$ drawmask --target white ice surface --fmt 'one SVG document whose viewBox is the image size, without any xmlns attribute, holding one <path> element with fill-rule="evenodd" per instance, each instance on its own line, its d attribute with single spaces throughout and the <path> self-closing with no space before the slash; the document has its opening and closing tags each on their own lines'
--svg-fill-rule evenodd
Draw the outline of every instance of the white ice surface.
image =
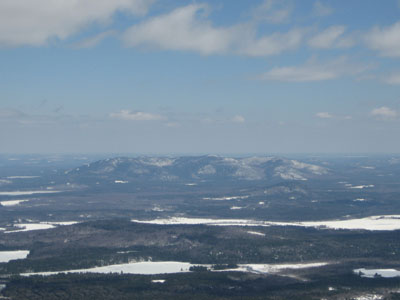
<svg viewBox="0 0 400 300">
<path fill-rule="evenodd" d="M 28 273 L 19 274 L 23 276 L 42 275 L 53 275 L 63 273 L 114 273 L 135 274 L 149 275 L 173 273 L 188 272 L 192 264 L 184 262 L 176 262 L 172 261 L 162 262 L 136 262 L 123 264 L 119 264 L 106 266 L 83 269 L 63 271 L 50 272 Z"/>
<path fill-rule="evenodd" d="M 29 201 L 29 199 L 26 199 L 22 200 L 17 200 L 1 201 L 0 204 L 3 206 L 16 206 L 20 204 L 21 203 Z"/>
<path fill-rule="evenodd" d="M 289 226 L 312 227 L 319 228 L 340 229 L 357 230 L 355 229 L 372 230 L 396 230 L 400 229 L 400 215 L 381 215 L 379 216 L 372 216 L 364 218 L 340 220 L 315 221 L 297 222 L 279 222 L 263 221 L 244 219 L 218 219 L 196 218 L 172 217 L 167 219 L 141 220 L 132 220 L 132 222 L 163 225 L 178 225 L 182 224 L 191 225 L 198 225 L 229 226 L 261 226 L 265 227 L 270 226 Z"/>
<path fill-rule="evenodd" d="M 0 196 L 13 196 L 28 195 L 39 194 L 43 194 L 58 193 L 62 191 L 50 190 L 33 190 L 31 191 L 6 191 L 0 192 Z"/>
<path fill-rule="evenodd" d="M 25 259 L 28 255 L 30 251 L 26 250 L 19 250 L 15 251 L 0 251 L 0 263 L 6 263 L 12 260 L 21 259 Z"/>
</svg>

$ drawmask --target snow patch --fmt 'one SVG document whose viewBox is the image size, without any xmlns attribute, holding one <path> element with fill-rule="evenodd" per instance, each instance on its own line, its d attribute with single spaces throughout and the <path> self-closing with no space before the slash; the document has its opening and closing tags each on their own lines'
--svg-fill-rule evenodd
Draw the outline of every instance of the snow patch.
<svg viewBox="0 0 400 300">
<path fill-rule="evenodd" d="M 216 168 L 211 165 L 207 165 L 205 166 L 200 169 L 199 169 L 197 173 L 200 175 L 212 175 L 216 173 Z"/>
</svg>

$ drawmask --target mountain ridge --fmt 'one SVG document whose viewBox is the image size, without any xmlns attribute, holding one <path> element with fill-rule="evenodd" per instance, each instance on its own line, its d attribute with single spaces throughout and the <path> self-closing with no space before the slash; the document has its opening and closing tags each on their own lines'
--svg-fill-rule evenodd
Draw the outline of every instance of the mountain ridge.
<svg viewBox="0 0 400 300">
<path fill-rule="evenodd" d="M 80 176 L 116 179 L 114 180 L 119 183 L 127 183 L 134 180 L 184 181 L 235 180 L 245 180 L 249 181 L 266 180 L 282 180 L 286 181 L 290 180 L 303 181 L 328 174 L 329 170 L 324 167 L 295 160 L 271 156 L 259 156 L 235 158 L 211 155 L 205 155 L 203 156 L 187 156 L 165 157 L 156 156 L 136 157 L 120 157 L 110 158 L 83 165 L 77 168 L 66 171 L 65 174 L 73 177 Z"/>
</svg>

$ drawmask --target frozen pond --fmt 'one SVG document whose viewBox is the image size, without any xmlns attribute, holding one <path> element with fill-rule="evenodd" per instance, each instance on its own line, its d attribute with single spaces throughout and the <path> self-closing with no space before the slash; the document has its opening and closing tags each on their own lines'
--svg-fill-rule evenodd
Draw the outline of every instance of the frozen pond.
<svg viewBox="0 0 400 300">
<path fill-rule="evenodd" d="M 147 221 L 139 220 L 132 220 L 132 222 L 163 225 L 178 225 L 182 224 L 191 225 L 200 225 L 225 226 L 258 226 L 262 227 L 275 226 L 292 226 L 309 227 L 335 229 L 343 229 L 354 230 L 358 229 L 375 231 L 373 230 L 396 230 L 400 229 L 400 215 L 383 215 L 379 216 L 372 216 L 364 218 L 340 220 L 315 221 L 295 222 L 280 222 L 262 221 L 246 219 L 216 219 L 196 218 L 174 217 L 163 219 L 145 220 Z"/>
<path fill-rule="evenodd" d="M 87 269 L 83 269 L 64 271 L 51 272 L 29 273 L 19 274 L 23 276 L 42 275 L 44 276 L 49 275 L 53 275 L 63 273 L 114 273 L 135 274 L 146 275 L 163 274 L 172 273 L 189 272 L 189 268 L 193 265 L 185 262 L 177 262 L 169 261 L 167 262 L 138 262 L 97 267 Z"/>
<path fill-rule="evenodd" d="M 355 268 L 354 273 L 359 274 L 361 271 L 361 277 L 372 278 L 373 278 L 377 275 L 381 277 L 388 278 L 392 278 L 400 276 L 400 271 L 395 269 L 371 269 L 359 268 L 361 269 L 356 269 Z"/>
<path fill-rule="evenodd" d="M 12 260 L 21 259 L 25 259 L 28 255 L 30 251 L 26 250 L 19 250 L 15 251 L 0 251 L 0 263 L 6 263 Z"/>
</svg>

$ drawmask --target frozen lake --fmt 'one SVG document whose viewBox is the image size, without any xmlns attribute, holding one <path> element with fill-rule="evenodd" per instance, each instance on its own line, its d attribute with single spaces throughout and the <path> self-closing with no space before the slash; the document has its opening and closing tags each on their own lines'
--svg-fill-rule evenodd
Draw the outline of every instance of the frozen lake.
<svg viewBox="0 0 400 300">
<path fill-rule="evenodd" d="M 19 196 L 26 195 L 43 194 L 47 194 L 58 193 L 62 191 L 50 190 L 32 190 L 30 191 L 6 191 L 0 192 L 0 196 Z"/>
<path fill-rule="evenodd" d="M 37 230 L 43 230 L 55 228 L 57 226 L 64 226 L 77 224 L 79 222 L 73 221 L 69 221 L 65 222 L 50 222 L 30 223 L 21 223 L 13 224 L 13 227 L 18 228 L 20 228 L 18 230 L 6 231 L 4 232 L 6 233 L 10 233 L 23 232 Z"/>
<path fill-rule="evenodd" d="M 132 220 L 132 222 L 163 225 L 177 225 L 181 224 L 192 225 L 201 225 L 199 224 L 214 226 L 257 226 L 261 227 L 276 226 L 297 226 L 304 227 L 325 228 L 329 229 L 368 230 L 372 231 L 379 230 L 396 230 L 400 229 L 400 215 L 381 215 L 377 216 L 373 216 L 355 219 L 336 220 L 316 221 L 294 222 L 280 222 L 264 221 L 245 219 L 215 219 L 197 218 L 173 217 L 165 219 L 144 220 Z"/>
<path fill-rule="evenodd" d="M 84 269 L 49 272 L 27 273 L 19 274 L 25 276 L 41 275 L 46 276 L 67 273 L 122 273 L 127 274 L 150 275 L 174 273 L 190 272 L 189 269 L 192 266 L 201 266 L 209 268 L 212 266 L 210 265 L 193 264 L 185 262 L 176 262 L 172 261 L 160 262 L 153 262 L 150 261 L 146 262 L 136 262 L 124 264 L 120 264 Z M 315 263 L 287 264 L 240 264 L 236 269 L 217 270 L 217 272 L 229 271 L 246 272 L 264 274 L 278 273 L 281 271 L 289 269 L 303 269 L 320 267 L 330 264 L 326 262 L 319 262 Z"/>
<path fill-rule="evenodd" d="M 0 251 L 0 263 L 6 263 L 12 260 L 21 259 L 25 259 L 28 255 L 30 251 L 26 250 L 19 250 L 15 251 Z"/>
<path fill-rule="evenodd" d="M 29 199 L 25 199 L 23 200 L 15 200 L 1 201 L 0 204 L 3 206 L 7 206 L 5 207 L 12 206 L 16 206 L 20 204 L 21 203 L 29 201 Z"/>
<path fill-rule="evenodd" d="M 361 277 L 373 278 L 377 275 L 381 277 L 388 278 L 392 278 L 400 276 L 400 271 L 395 269 L 371 269 L 359 268 L 361 269 L 356 269 L 355 268 L 354 273 L 359 274 L 361 271 Z"/>
<path fill-rule="evenodd" d="M 22 276 L 43 275 L 43 276 L 64 273 L 115 273 L 134 274 L 147 275 L 189 272 L 189 268 L 193 265 L 189 263 L 183 262 L 166 261 L 168 262 L 138 262 L 97 267 L 87 269 L 83 269 L 62 271 L 51 272 L 29 273 L 25 273 L 21 274 Z"/>
</svg>

